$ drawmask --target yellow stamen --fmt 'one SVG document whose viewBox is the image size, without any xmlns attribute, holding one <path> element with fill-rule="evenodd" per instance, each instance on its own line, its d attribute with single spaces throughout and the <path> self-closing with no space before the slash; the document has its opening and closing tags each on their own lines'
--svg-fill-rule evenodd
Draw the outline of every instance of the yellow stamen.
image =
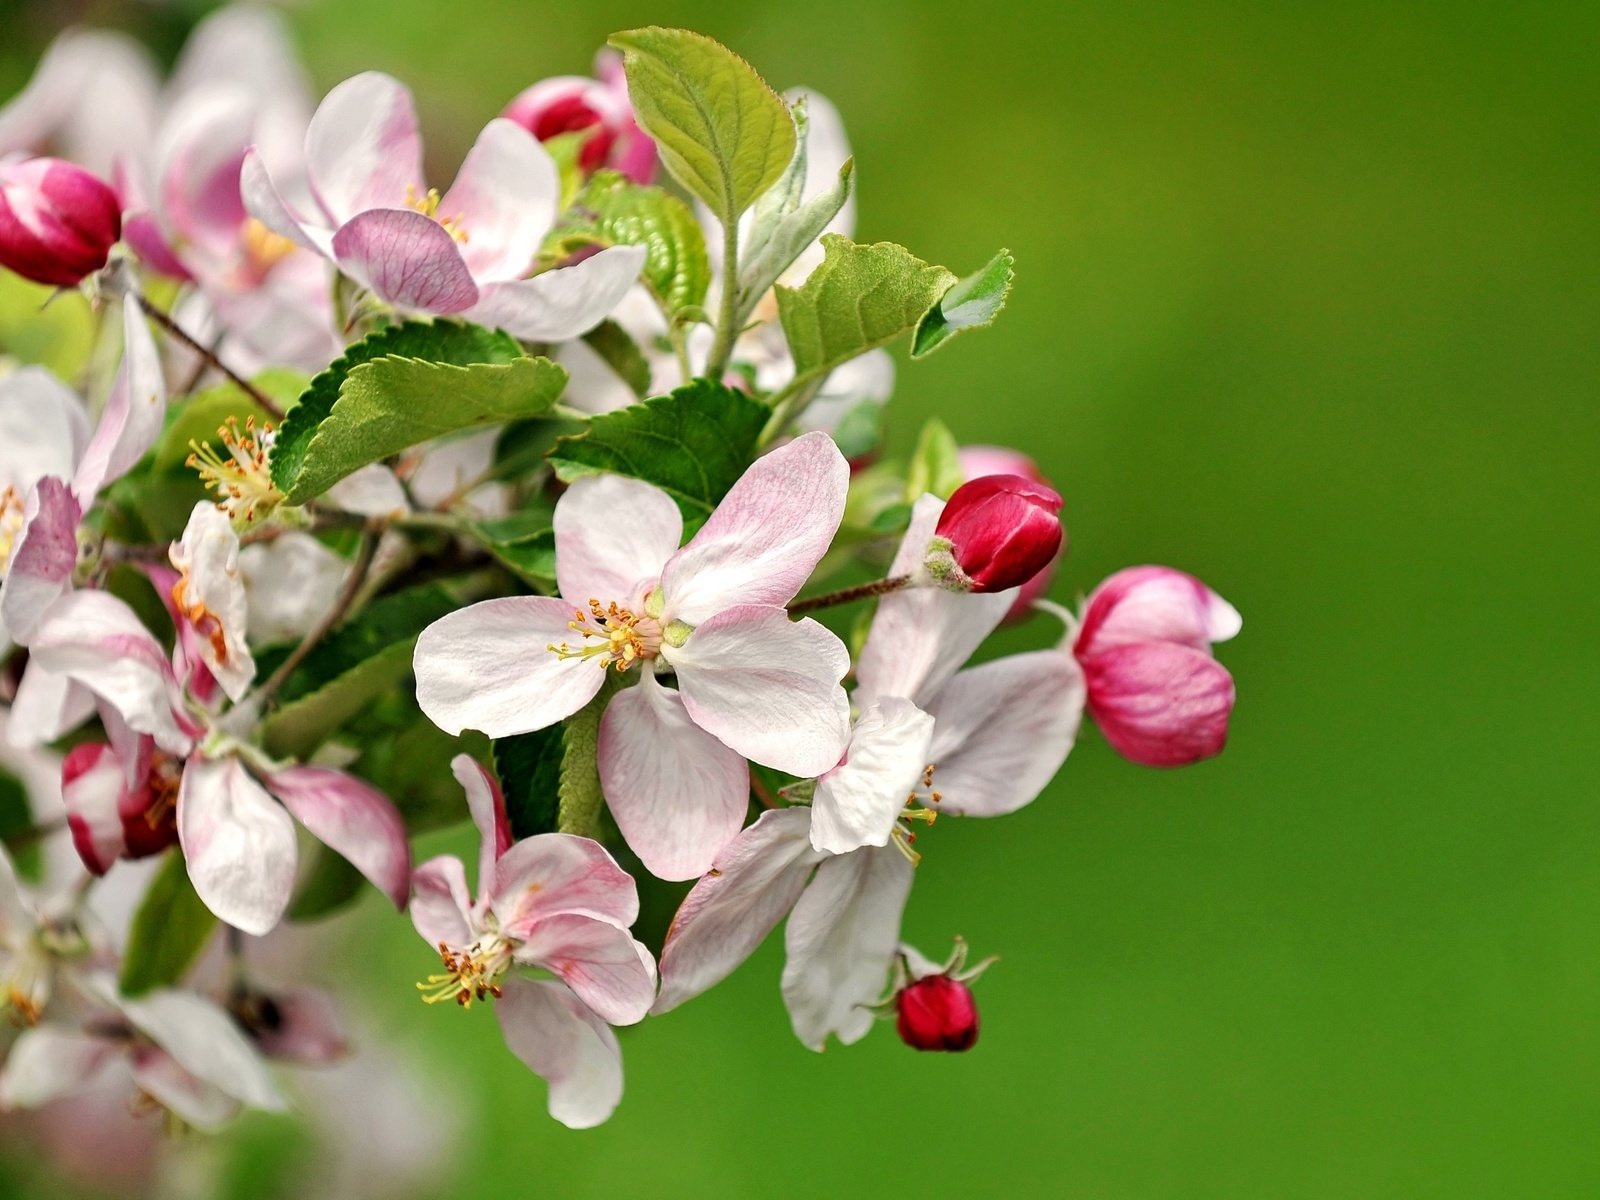
<svg viewBox="0 0 1600 1200">
<path fill-rule="evenodd" d="M 656 657 L 662 643 L 662 627 L 656 618 L 649 616 L 639 617 L 614 602 L 604 607 L 598 599 L 590 598 L 588 612 L 574 608 L 574 618 L 567 626 L 585 640 L 575 649 L 567 643 L 548 643 L 546 648 L 561 658 L 597 660 L 602 669 L 613 667 L 619 672 L 628 670 L 638 662 Z"/>
<path fill-rule="evenodd" d="M 250 217 L 244 224 L 241 231 L 241 239 L 251 272 L 258 280 L 264 278 L 278 262 L 293 252 L 296 247 L 293 241 L 272 231 L 256 218 Z"/>
<path fill-rule="evenodd" d="M 437 189 L 429 189 L 425 196 L 419 196 L 416 185 L 407 185 L 405 201 L 406 206 L 436 221 L 458 243 L 464 245 L 469 242 L 470 236 L 463 224 L 464 214 L 458 213 L 454 217 L 441 218 L 438 214 L 441 198 Z"/>
<path fill-rule="evenodd" d="M 226 454 L 219 452 L 209 443 L 189 442 L 191 452 L 185 464 L 197 470 L 205 487 L 215 493 L 219 507 L 226 511 L 236 528 L 251 526 L 260 517 L 270 514 L 285 499 L 270 476 L 269 459 L 275 433 L 273 426 L 264 421 L 258 431 L 254 417 L 246 418 L 242 431 L 237 418 L 229 417 L 226 423 L 218 428 L 217 435 Z"/>
<path fill-rule="evenodd" d="M 446 972 L 433 974 L 416 986 L 424 1003 L 433 1004 L 445 1001 L 453 1001 L 466 1010 L 475 1002 L 501 998 L 502 991 L 498 981 L 503 976 L 511 961 L 512 946 L 498 935 L 474 943 L 466 952 L 456 951 L 441 941 L 437 946 Z"/>
<path fill-rule="evenodd" d="M 14 487 L 8 486 L 0 490 L 0 578 L 4 578 L 18 537 L 25 523 L 25 508 L 23 498 Z"/>
</svg>

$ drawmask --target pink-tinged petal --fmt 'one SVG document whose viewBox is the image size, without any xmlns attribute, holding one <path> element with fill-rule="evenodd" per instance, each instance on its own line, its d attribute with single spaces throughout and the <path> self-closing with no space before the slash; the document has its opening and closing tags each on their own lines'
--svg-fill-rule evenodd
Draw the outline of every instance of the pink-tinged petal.
<svg viewBox="0 0 1600 1200">
<path fill-rule="evenodd" d="M 733 486 L 695 537 L 668 562 L 661 578 L 670 618 L 697 625 L 724 610 L 738 604 L 783 605 L 794 597 L 826 552 L 841 521 L 849 482 L 849 466 L 831 438 L 819 432 L 805 435 L 757 460 Z"/>
<path fill-rule="evenodd" d="M 591 839 L 568 834 L 539 834 L 516 843 L 497 863 L 491 905 L 502 929 L 511 937 L 523 938 L 536 923 L 560 915 L 574 914 L 596 919 L 626 930 L 636 920 L 639 909 L 636 884 L 599 843 Z"/>
<path fill-rule="evenodd" d="M 573 483 L 556 504 L 553 520 L 559 592 L 579 606 L 591 598 L 628 605 L 641 602 L 640 585 L 655 583 L 682 538 L 682 516 L 676 504 L 662 489 L 636 479 L 610 473 L 582 477 Z"/>
<path fill-rule="evenodd" d="M 354 472 L 333 486 L 327 494 L 329 500 L 342 510 L 368 516 L 389 517 L 408 513 L 411 507 L 401 485 L 391 469 L 381 464 L 371 464 Z"/>
<path fill-rule="evenodd" d="M 52 1025 L 44 1025 L 22 1031 L 11 1046 L 0 1074 L 0 1111 L 34 1108 L 72 1093 L 89 1084 L 114 1055 L 117 1046 L 112 1041 Z"/>
<path fill-rule="evenodd" d="M 1205 652 L 1169 642 L 1148 642 L 1113 646 L 1081 659 L 1088 683 L 1089 710 L 1098 728 L 1118 753 L 1141 765 L 1164 767 L 1183 766 L 1220 753 L 1225 744 L 1236 691 L 1230 673 Z"/>
<path fill-rule="evenodd" d="M 344 857 L 399 908 L 404 909 L 410 888 L 411 854 L 404 823 L 391 800 L 366 782 L 336 769 L 313 766 L 297 766 L 273 773 L 265 779 L 269 789 L 311 834 Z"/>
<path fill-rule="evenodd" d="M 81 589 L 63 596 L 50 606 L 35 630 L 30 645 L 30 670 L 36 665 L 52 675 L 74 680 L 114 707 L 133 730 L 152 735 L 164 750 L 186 756 L 198 731 L 181 712 L 181 696 L 164 650 L 127 605 L 108 593 Z"/>
<path fill-rule="evenodd" d="M 884 696 L 903 696 L 926 709 L 938 690 L 965 662 L 1004 617 L 1016 595 L 1015 591 L 992 593 L 957 593 L 934 587 L 911 587 L 882 597 L 857 666 L 857 705 L 868 705 Z M 945 504 L 936 497 L 926 494 L 914 504 L 912 520 L 890 569 L 890 575 L 917 574 Z"/>
<path fill-rule="evenodd" d="M 620 1102 L 623 1084 L 620 1050 L 614 1032 L 562 983 L 509 979 L 494 1007 L 510 1052 L 549 1084 L 549 1115 L 572 1129 L 590 1128 L 605 1122 Z"/>
<path fill-rule="evenodd" d="M 289 530 L 267 541 L 242 546 L 237 560 L 246 598 L 248 636 L 258 644 L 298 641 L 314 628 L 322 616 L 331 609 L 349 574 L 350 564 L 320 540 L 307 533 Z"/>
<path fill-rule="evenodd" d="M 315 112 L 306 135 L 306 164 L 312 190 L 332 225 L 340 225 L 366 210 L 401 205 L 411 187 L 418 198 L 424 193 L 420 141 L 415 111 L 409 90 L 390 76 L 368 71 L 345 81 L 330 91 Z"/>
<path fill-rule="evenodd" d="M 70 589 L 78 555 L 77 527 L 83 513 L 67 484 L 53 475 L 38 479 L 26 502 L 23 525 L 11 553 L 9 567 L 0 588 L 0 626 L 18 643 L 27 645 L 49 605 Z"/>
<path fill-rule="evenodd" d="M 133 1081 L 139 1092 L 153 1099 L 185 1124 L 205 1133 L 219 1133 L 238 1117 L 240 1103 L 220 1089 L 204 1081 L 177 1063 L 171 1055 L 156 1047 L 139 1045 L 131 1048 L 129 1060 Z"/>
<path fill-rule="evenodd" d="M 162 216 L 181 242 L 212 255 L 226 254 L 233 247 L 247 214 L 241 198 L 240 179 L 242 161 L 254 138 L 256 112 L 250 96 L 236 89 L 209 88 L 182 95 L 168 113 L 163 125 L 156 179 Z"/>
<path fill-rule="evenodd" d="M 458 948 L 468 947 L 474 939 L 472 928 L 472 904 L 461 860 L 450 854 L 428 860 L 417 868 L 412 875 L 412 896 L 408 912 L 417 931 L 433 948 L 442 945 Z"/>
<path fill-rule="evenodd" d="M 309 1065 L 324 1065 L 345 1057 L 349 1050 L 348 1039 L 336 1004 L 329 994 L 317 988 L 291 988 L 272 991 L 255 997 L 253 1034 L 256 1045 L 262 1054 L 271 1059 Z"/>
<path fill-rule="evenodd" d="M 115 1002 L 129 1023 L 167 1052 L 184 1070 L 245 1104 L 270 1111 L 283 1111 L 287 1106 L 261 1058 L 234 1020 L 218 1005 L 193 993 L 174 989 L 161 989 L 136 999 L 118 997 Z"/>
<path fill-rule="evenodd" d="M 475 728 L 495 739 L 544 728 L 578 711 L 600 690 L 605 671 L 593 661 L 560 657 L 548 647 L 579 640 L 569 627 L 574 618 L 573 606 L 558 598 L 516 597 L 484 601 L 452 613 L 427 628 L 418 639 L 414 657 L 419 707 L 439 727 L 452 734 Z"/>
<path fill-rule="evenodd" d="M 243 159 L 240 177 L 241 194 L 244 206 L 251 215 L 271 232 L 288 239 L 303 248 L 328 258 L 333 258 L 332 229 L 300 213 L 279 192 L 258 150 L 252 148 Z"/>
<path fill-rule="evenodd" d="M 240 543 L 229 517 L 210 500 L 202 500 L 194 506 L 181 540 L 170 547 L 170 561 L 182 574 L 171 595 L 183 622 L 191 626 L 196 636 L 190 644 L 230 699 L 241 700 L 255 677 L 255 663 L 247 643 L 248 603 L 239 561 Z"/>
<path fill-rule="evenodd" d="M 0 156 L 37 152 L 47 146 L 97 172 L 108 173 L 129 148 L 148 146 L 156 122 L 160 85 L 155 64 L 144 47 L 126 33 L 70 28 L 52 42 L 27 86 L 0 109 Z"/>
<path fill-rule="evenodd" d="M 515 953 L 517 962 L 550 970 L 563 980 L 593 1012 L 612 1025 L 629 1025 L 644 1019 L 655 998 L 656 967 L 648 951 L 625 930 L 607 922 L 573 914 L 561 914 L 535 923 Z"/>
<path fill-rule="evenodd" d="M 929 708 L 936 721 L 930 761 L 936 765 L 931 789 L 941 794 L 937 810 L 959 816 L 995 816 L 1012 812 L 1031 802 L 1054 776 L 1072 748 L 1082 716 L 1086 694 L 1083 672 L 1065 650 L 1048 650 L 1015 655 L 960 672 L 941 691 Z"/>
<path fill-rule="evenodd" d="M 88 423 L 82 400 L 44 367 L 26 366 L 0 380 L 0 491 L 10 488 L 19 495 L 27 492 L 35 482 L 46 476 L 70 477 L 88 439 Z"/>
<path fill-rule="evenodd" d="M 261 936 L 276 926 L 288 904 L 294 884 L 297 856 L 294 824 L 288 812 L 251 778 L 237 759 L 231 756 L 215 760 L 191 759 L 184 771 L 178 798 L 178 829 L 189 876 L 201 900 L 222 920 L 246 932 Z"/>
<path fill-rule="evenodd" d="M 478 302 L 479 292 L 456 241 L 438 222 L 416 210 L 391 208 L 363 211 L 338 229 L 331 242 L 335 260 L 342 271 L 387 302 L 402 308 L 441 315 L 464 312 Z"/>
<path fill-rule="evenodd" d="M 866 846 L 887 846 L 894 825 L 927 766 L 934 761 L 930 754 L 935 718 L 900 697 L 887 697 L 861 715 L 854 728 L 844 761 L 818 779 L 812 807 L 811 840 L 815 849 L 842 855 Z"/>
<path fill-rule="evenodd" d="M 569 340 L 589 330 L 612 312 L 632 287 L 645 263 L 646 247 L 629 245 L 609 247 L 575 264 L 543 272 L 530 279 L 487 283 L 481 290 L 480 300 L 466 316 L 477 323 L 501 328 L 524 340 L 554 342 Z"/>
<path fill-rule="evenodd" d="M 303 155 L 305 130 L 311 115 L 310 83 L 282 13 L 253 5 L 233 5 L 216 10 L 196 24 L 186 40 L 168 82 L 169 94 L 178 95 L 218 87 L 240 90 L 256 100 L 263 136 L 256 138 L 278 150 L 289 150 L 297 162 Z"/>
<path fill-rule="evenodd" d="M 787 960 L 782 979 L 782 990 L 796 1036 L 809 1048 L 822 1050 L 830 1033 L 845 1045 L 861 1040 L 875 1020 L 867 1007 L 881 998 L 899 939 L 901 920 L 915 868 L 895 847 L 867 849 L 825 860 L 796 905 L 786 928 Z"/>
<path fill-rule="evenodd" d="M 813 850 L 809 837 L 810 812 L 802 807 L 767 811 L 719 853 L 714 868 L 691 890 L 673 920 L 664 945 L 660 962 L 661 990 L 652 1012 L 662 1014 L 712 988 L 745 961 L 795 904 L 822 855 Z"/>
<path fill-rule="evenodd" d="M 12 703 L 6 729 L 6 743 L 19 748 L 36 747 L 55 741 L 82 725 L 96 711 L 94 694 L 67 676 L 54 674 L 40 664 L 37 658 L 29 658 Z"/>
<path fill-rule="evenodd" d="M 63 760 L 61 790 L 73 844 L 86 867 L 95 875 L 103 875 L 127 850 L 122 816 L 122 801 L 127 787 L 123 766 L 110 745 L 105 743 L 84 743 L 74 748 Z"/>
<path fill-rule="evenodd" d="M 1212 643 L 1230 639 L 1239 632 L 1242 622 L 1237 610 L 1199 580 L 1181 571 L 1159 566 L 1140 566 L 1119 571 L 1104 582 L 1090 595 L 1074 647 L 1080 658 L 1115 646 L 1141 642 L 1167 642 L 1206 652 Z"/>
<path fill-rule="evenodd" d="M 484 893 L 492 888 L 496 862 L 512 846 L 513 837 L 502 792 L 496 778 L 471 756 L 463 754 L 451 759 L 452 773 L 465 792 L 470 815 L 480 835 L 479 890 Z"/>
<path fill-rule="evenodd" d="M 137 212 L 126 216 L 123 223 L 123 240 L 133 251 L 143 265 L 160 274 L 181 282 L 194 282 L 194 275 L 175 254 L 155 216 L 148 212 Z"/>
<path fill-rule="evenodd" d="M 129 300 L 123 303 L 124 350 L 122 363 L 102 417 L 79 462 L 72 487 L 81 505 L 87 506 L 105 485 L 114 481 L 131 469 L 154 443 L 163 428 L 166 412 L 166 390 L 160 357 L 146 321 L 136 302 Z"/>
<path fill-rule="evenodd" d="M 815 776 L 838 764 L 849 737 L 849 703 L 840 682 L 849 669 L 849 652 L 833 633 L 809 618 L 794 622 L 783 608 L 746 605 L 727 609 L 697 628 L 684 645 L 664 652 L 677 672 L 682 701 L 696 724 L 748 759 L 799 776 Z"/>
<path fill-rule="evenodd" d="M 709 870 L 719 851 L 740 831 L 749 803 L 749 774 L 745 759 L 691 721 L 679 693 L 661 686 L 647 667 L 638 685 L 618 693 L 608 702 L 599 731 L 598 766 L 606 802 L 626 841 L 653 875 L 666 880 L 694 879 Z"/>
<path fill-rule="evenodd" d="M 526 130 L 509 120 L 495 119 L 487 125 L 468 154 L 455 181 L 439 205 L 439 215 L 459 222 L 469 237 L 461 251 L 474 277 L 485 281 L 516 279 L 527 271 L 546 234 L 555 223 L 560 201 L 560 175 L 547 150 Z"/>
</svg>

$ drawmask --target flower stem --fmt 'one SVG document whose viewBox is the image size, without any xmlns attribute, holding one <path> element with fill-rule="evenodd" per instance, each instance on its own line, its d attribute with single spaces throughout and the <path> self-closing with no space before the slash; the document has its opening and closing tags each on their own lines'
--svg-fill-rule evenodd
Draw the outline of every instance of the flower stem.
<svg viewBox="0 0 1600 1200">
<path fill-rule="evenodd" d="M 705 368 L 705 377 L 720 381 L 725 371 L 738 331 L 736 327 L 739 320 L 737 309 L 738 291 L 737 282 L 738 224 L 735 220 L 724 225 L 723 281 L 719 316 L 713 346 Z"/>
<path fill-rule="evenodd" d="M 284 415 L 282 408 L 261 390 L 223 363 L 212 350 L 197 340 L 174 321 L 172 317 L 139 291 L 130 293 L 142 311 L 170 336 L 186 346 L 208 365 L 221 373 L 242 390 L 274 420 L 282 420 Z"/>
<path fill-rule="evenodd" d="M 252 703 L 261 708 L 268 704 L 292 674 L 315 648 L 341 621 L 359 592 L 371 566 L 379 539 L 376 533 L 368 531 L 364 535 L 342 590 L 329 610 L 254 695 L 241 703 Z"/>
<path fill-rule="evenodd" d="M 913 577 L 909 574 L 903 574 L 808 598 L 787 605 L 790 614 L 803 613 L 844 604 L 859 600 L 883 595 L 902 590 L 911 585 Z"/>
</svg>

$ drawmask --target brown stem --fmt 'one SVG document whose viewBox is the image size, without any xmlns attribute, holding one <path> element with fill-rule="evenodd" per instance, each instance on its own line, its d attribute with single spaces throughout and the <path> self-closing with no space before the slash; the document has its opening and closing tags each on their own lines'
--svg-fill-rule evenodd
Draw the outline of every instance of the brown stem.
<svg viewBox="0 0 1600 1200">
<path fill-rule="evenodd" d="M 804 613 L 890 593 L 901 590 L 910 585 L 913 577 L 909 574 L 887 578 L 794 602 L 787 606 L 790 614 Z"/>
<path fill-rule="evenodd" d="M 360 590 L 370 568 L 379 539 L 376 533 L 370 531 L 365 533 L 343 588 L 332 606 L 252 698 L 257 705 L 265 706 L 312 651 L 340 622 Z"/>
<path fill-rule="evenodd" d="M 284 412 L 278 404 L 258 388 L 223 363 L 212 350 L 201 343 L 182 328 L 164 311 L 139 292 L 134 292 L 133 297 L 143 312 L 169 335 L 186 346 L 210 366 L 225 376 L 248 395 L 274 420 L 283 420 Z"/>
</svg>

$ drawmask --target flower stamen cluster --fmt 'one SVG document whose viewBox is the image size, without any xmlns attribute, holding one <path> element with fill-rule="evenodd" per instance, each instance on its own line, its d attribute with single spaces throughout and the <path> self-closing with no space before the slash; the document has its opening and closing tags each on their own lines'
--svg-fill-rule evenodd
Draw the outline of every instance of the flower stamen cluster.
<svg viewBox="0 0 1600 1200">
<path fill-rule="evenodd" d="M 13 486 L 0 487 L 0 579 L 6 574 L 16 542 L 25 524 L 25 511 L 23 498 Z"/>
<path fill-rule="evenodd" d="M 216 494 L 218 506 L 225 511 L 236 527 L 248 526 L 275 510 L 285 498 L 272 479 L 269 465 L 275 430 L 271 422 L 263 422 L 258 430 L 254 417 L 247 417 L 241 430 L 238 418 L 230 417 L 216 432 L 226 454 L 216 450 L 211 444 L 191 440 L 186 465 L 197 470 L 205 487 Z"/>
<path fill-rule="evenodd" d="M 651 616 L 640 617 L 613 601 L 604 607 L 598 599 L 590 598 L 588 612 L 575 608 L 569 627 L 587 642 L 574 649 L 567 642 L 547 644 L 547 649 L 562 659 L 589 659 L 597 661 L 602 669 L 613 666 L 618 673 L 630 670 L 636 663 L 657 657 L 663 640 L 663 631 L 659 621 Z"/>
<path fill-rule="evenodd" d="M 441 194 L 437 188 L 430 188 L 421 196 L 416 185 L 408 183 L 404 201 L 406 206 L 436 221 L 458 244 L 465 245 L 470 241 L 470 235 L 464 226 L 464 214 L 458 213 L 451 217 L 439 217 Z"/>
<path fill-rule="evenodd" d="M 470 1009 L 473 1003 L 502 998 L 503 992 L 499 982 L 512 960 L 512 945 L 497 935 L 473 943 L 466 951 L 456 951 L 441 941 L 437 947 L 446 972 L 432 974 L 416 985 L 425 1004 L 453 1001 L 464 1009 Z"/>
</svg>

